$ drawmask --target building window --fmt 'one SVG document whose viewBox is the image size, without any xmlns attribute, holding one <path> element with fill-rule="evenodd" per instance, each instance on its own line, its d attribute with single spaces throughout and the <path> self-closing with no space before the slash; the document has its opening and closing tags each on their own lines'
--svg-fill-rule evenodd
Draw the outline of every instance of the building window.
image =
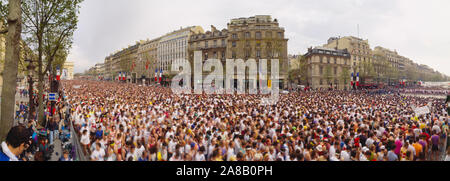
<svg viewBox="0 0 450 181">
<path fill-rule="evenodd" d="M 222 39 L 222 46 L 225 46 L 225 39 Z"/>
<path fill-rule="evenodd" d="M 236 47 L 236 42 L 234 40 L 232 43 L 232 47 Z"/>
<path fill-rule="evenodd" d="M 217 52 L 214 52 L 213 54 L 215 59 L 217 59 Z"/>
<path fill-rule="evenodd" d="M 214 47 L 217 47 L 217 40 L 214 40 Z"/>
<path fill-rule="evenodd" d="M 237 34 L 232 34 L 232 39 L 237 39 Z"/>
<path fill-rule="evenodd" d="M 225 59 L 225 52 L 223 50 L 222 55 L 222 59 Z"/>
<path fill-rule="evenodd" d="M 261 32 L 256 32 L 255 37 L 256 35 L 256 39 L 261 39 Z"/>
<path fill-rule="evenodd" d="M 250 32 L 246 32 L 245 34 L 245 38 L 251 38 Z"/>
<path fill-rule="evenodd" d="M 236 52 L 234 50 L 232 53 L 232 58 L 235 59 L 236 59 Z"/>
<path fill-rule="evenodd" d="M 281 40 L 283 37 L 283 33 L 282 32 L 278 32 L 278 36 Z"/>
<path fill-rule="evenodd" d="M 205 41 L 205 48 L 208 48 L 208 41 Z"/>
<path fill-rule="evenodd" d="M 330 58 L 329 57 L 325 58 L 327 59 L 327 64 L 330 64 Z"/>
<path fill-rule="evenodd" d="M 246 41 L 246 47 L 250 47 L 250 41 Z"/>
<path fill-rule="evenodd" d="M 261 58 L 261 51 L 259 50 L 256 51 L 256 56 L 257 58 Z"/>
<path fill-rule="evenodd" d="M 321 66 L 320 65 L 319 70 L 320 75 L 324 74 L 323 73 L 323 67 Z"/>
</svg>

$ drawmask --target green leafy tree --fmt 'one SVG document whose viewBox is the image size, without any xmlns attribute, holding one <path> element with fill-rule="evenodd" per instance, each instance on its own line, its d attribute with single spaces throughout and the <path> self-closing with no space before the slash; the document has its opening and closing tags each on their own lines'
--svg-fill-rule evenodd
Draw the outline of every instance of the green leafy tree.
<svg viewBox="0 0 450 181">
<path fill-rule="evenodd" d="M 8 4 L 6 0 L 0 0 L 0 35 L 2 34 L 6 34 L 8 32 L 7 25 L 8 25 L 7 20 L 9 10 L 8 8 Z"/>
<path fill-rule="evenodd" d="M 51 72 L 52 63 L 57 56 L 59 50 L 63 49 L 68 50 L 72 42 L 73 33 L 77 27 L 80 4 L 83 0 L 23 0 L 22 6 L 23 14 L 23 19 L 25 28 L 24 35 L 28 43 L 37 51 L 38 75 L 38 90 L 40 94 L 44 93 L 44 77 L 50 70 Z M 38 95 L 38 120 L 41 126 L 44 124 L 44 114 L 43 97 Z"/>
<path fill-rule="evenodd" d="M 59 66 L 60 71 L 62 71 L 64 63 L 66 62 L 67 57 L 69 53 L 68 49 L 59 49 L 56 54 L 52 63 L 52 67 L 51 69 L 54 75 L 55 73 L 56 75 L 56 70 Z"/>
<path fill-rule="evenodd" d="M 374 63 L 375 73 L 377 78 L 377 82 L 381 81 L 380 80 L 384 81 L 388 79 L 389 79 L 388 72 L 388 70 L 390 66 L 390 64 L 386 58 L 387 57 L 377 54 L 375 54 L 374 57 Z"/>
<path fill-rule="evenodd" d="M 4 6 L 7 4 L 3 1 L 1 1 L 0 8 L 2 11 L 2 20 L 5 16 L 7 21 L 7 28 L 0 27 L 0 34 L 7 33 L 6 39 L 5 56 L 5 62 L 3 76 L 3 81 L 1 101 L 0 134 L 0 140 L 4 140 L 9 130 L 12 126 L 14 118 L 15 95 L 16 83 L 18 71 L 18 63 L 20 60 L 20 45 L 22 26 L 22 21 L 21 17 L 22 13 L 20 6 L 22 0 L 10 0 L 8 5 L 8 9 Z M 1 25 L 5 22 L 3 19 Z M 3 13 L 7 12 L 7 16 Z"/>
<path fill-rule="evenodd" d="M 155 75 L 152 75 L 156 69 L 157 64 L 156 59 L 156 58 L 152 56 L 148 53 L 143 53 L 144 57 L 142 61 L 143 75 L 144 75 L 148 78 L 151 78 Z M 148 70 L 147 67 L 147 63 L 148 65 Z"/>
<path fill-rule="evenodd" d="M 418 79 L 418 77 L 416 69 L 412 66 L 407 66 L 406 69 L 406 73 L 405 71 L 407 79 L 413 81 L 417 81 Z"/>
<path fill-rule="evenodd" d="M 374 78 L 376 74 L 375 71 L 374 67 L 372 63 L 368 61 L 364 61 L 359 64 L 358 69 L 360 73 L 360 76 L 363 81 L 366 81 L 367 79 Z"/>
<path fill-rule="evenodd" d="M 341 83 L 342 81 L 345 87 L 346 86 L 350 83 L 350 74 L 351 76 L 350 69 L 348 67 L 344 67 L 342 70 L 342 72 L 340 76 Z"/>
<path fill-rule="evenodd" d="M 330 65 L 326 65 L 325 68 L 324 77 L 327 82 L 327 84 L 330 84 L 332 79 L 332 69 Z"/>
<path fill-rule="evenodd" d="M 290 65 L 292 66 L 296 67 L 295 68 L 289 71 L 289 73 L 288 78 L 291 83 L 297 81 L 298 81 L 299 84 L 306 84 L 307 78 L 307 64 L 306 59 L 305 57 L 300 55 L 300 56 L 297 57 L 293 63 L 295 65 Z"/>
</svg>

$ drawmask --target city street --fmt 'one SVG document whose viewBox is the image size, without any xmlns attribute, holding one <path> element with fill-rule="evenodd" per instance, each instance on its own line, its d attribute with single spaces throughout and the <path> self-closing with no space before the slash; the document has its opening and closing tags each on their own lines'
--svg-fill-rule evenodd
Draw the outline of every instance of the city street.
<svg viewBox="0 0 450 181">
<path fill-rule="evenodd" d="M 178 161 L 196 161 L 198 155 L 204 155 L 205 160 L 281 161 L 306 160 L 329 161 L 372 160 L 383 161 L 444 160 L 446 153 L 447 136 L 437 142 L 437 158 L 432 157 L 432 145 L 426 145 L 423 140 L 428 140 L 430 144 L 444 132 L 448 131 L 448 117 L 446 112 L 442 112 L 445 105 L 440 96 L 402 96 L 394 92 L 411 92 L 415 89 L 392 89 L 383 93 L 378 90 L 350 91 L 294 91 L 280 95 L 280 99 L 274 107 L 260 104 L 263 95 L 225 95 L 190 94 L 176 95 L 167 87 L 146 87 L 135 84 L 98 81 L 63 81 L 67 95 L 71 98 L 69 103 L 74 106 L 74 123 L 83 129 L 96 128 L 94 132 L 100 131 L 104 133 L 120 132 L 109 138 L 117 144 L 123 145 L 122 149 L 129 150 L 135 147 L 146 153 L 134 156 L 123 153 L 113 152 L 114 158 L 91 155 L 92 160 L 131 160 L 136 161 L 140 159 Z M 427 117 L 416 115 L 410 105 L 422 105 L 432 103 L 431 112 Z M 154 148 L 170 153 L 161 158 L 141 157 L 150 154 Z M 190 151 L 177 152 L 166 146 L 165 143 L 180 146 Z M 116 150 L 117 146 L 106 146 L 99 150 Z M 231 152 L 217 155 L 216 151 L 223 148 Z M 124 140 L 120 138 L 123 128 L 128 130 Z M 250 151 L 240 155 L 238 148 L 245 148 Z M 397 157 L 387 156 L 389 151 L 396 152 Z M 353 152 L 360 156 L 354 157 L 344 156 Z M 413 152 L 412 147 L 421 148 L 429 148 Z M 155 131 L 163 128 L 164 132 L 154 135 Z M 169 140 L 162 139 L 159 135 L 165 135 Z M 122 142 L 126 140 L 136 140 L 131 143 Z M 265 142 L 280 143 L 264 145 Z M 90 145 L 97 147 L 94 140 Z M 311 144 L 315 146 L 298 147 Z M 275 151 L 273 155 L 269 154 L 271 150 Z M 334 152 L 341 154 L 329 155 Z M 194 146 L 199 149 L 191 150 Z M 79 142 L 83 143 L 83 136 Z M 438 89 L 429 91 L 442 91 Z M 154 146 L 144 146 L 149 144 Z"/>
<path fill-rule="evenodd" d="M 450 25 L 448 25 L 450 1 L 436 0 L 440 2 L 358 0 L 313 2 L 307 0 L 251 1 L 230 0 L 226 1 L 199 0 L 194 2 L 167 0 L 163 1 L 87 0 L 0 0 L 0 87 L 4 105 L 0 108 L 0 161 L 237 161 L 241 162 L 318 161 L 330 162 L 339 161 L 450 161 L 450 54 L 445 53 L 450 47 Z"/>
</svg>

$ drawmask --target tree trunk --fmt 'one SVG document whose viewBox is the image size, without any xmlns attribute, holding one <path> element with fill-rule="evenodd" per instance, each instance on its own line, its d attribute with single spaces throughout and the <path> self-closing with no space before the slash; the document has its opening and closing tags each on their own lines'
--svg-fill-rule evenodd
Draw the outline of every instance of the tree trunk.
<svg viewBox="0 0 450 181">
<path fill-rule="evenodd" d="M 43 54 L 42 45 L 42 36 L 39 35 L 39 32 L 37 36 L 38 40 L 38 95 L 37 93 L 38 99 L 38 105 L 37 103 L 38 109 L 38 122 L 40 126 L 45 127 L 44 118 L 44 108 L 43 101 L 44 85 L 44 81 L 43 66 L 42 59 Z"/>
<path fill-rule="evenodd" d="M 3 83 L 1 101 L 1 107 L 0 130 L 0 139 L 1 141 L 5 139 L 7 134 L 12 126 L 14 120 L 15 110 L 14 112 L 15 105 L 15 101 L 16 85 L 18 69 L 18 64 L 20 56 L 20 45 L 22 26 L 22 21 L 21 17 L 22 13 L 21 6 L 21 0 L 10 0 L 9 3 L 8 28 L 8 33 L 6 39 L 6 43 L 5 62 L 3 76 Z"/>
<path fill-rule="evenodd" d="M 38 76 L 39 81 L 38 86 L 38 121 L 39 125 L 44 127 L 45 126 L 44 117 L 44 109 L 45 105 L 43 103 L 44 84 L 44 75 L 42 73 L 39 73 L 39 78 Z M 43 71 L 41 70 L 40 70 L 40 72 Z M 39 68 L 41 69 L 43 68 Z"/>
</svg>

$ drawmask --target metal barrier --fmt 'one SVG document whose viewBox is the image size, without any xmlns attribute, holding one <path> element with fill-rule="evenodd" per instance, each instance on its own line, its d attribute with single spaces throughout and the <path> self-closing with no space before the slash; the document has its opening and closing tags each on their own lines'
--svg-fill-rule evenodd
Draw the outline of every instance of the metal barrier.
<svg viewBox="0 0 450 181">
<path fill-rule="evenodd" d="M 442 151 L 439 154 L 439 161 L 444 161 L 447 153 L 447 147 L 450 145 L 447 145 L 448 137 L 449 132 L 448 134 L 447 132 L 447 135 L 444 136 L 446 136 L 445 139 L 446 140 L 443 140 L 442 146 L 440 151 Z"/>
<path fill-rule="evenodd" d="M 79 137 L 78 136 L 75 130 L 74 131 L 74 126 L 72 120 L 70 120 L 71 127 L 70 129 L 72 137 L 72 144 L 73 148 L 75 151 L 74 160 L 79 161 L 88 161 L 86 154 L 85 156 L 82 150 L 83 148 L 80 143 Z"/>
<path fill-rule="evenodd" d="M 77 133 L 74 128 L 73 120 L 71 118 L 71 107 L 66 101 L 67 108 L 66 113 L 66 117 L 69 121 L 70 127 L 71 140 L 72 146 L 72 150 L 75 150 L 75 152 L 73 156 L 73 160 L 78 161 L 89 161 L 86 155 L 85 156 L 82 150 L 83 148 L 81 145 L 80 140 Z"/>
</svg>

